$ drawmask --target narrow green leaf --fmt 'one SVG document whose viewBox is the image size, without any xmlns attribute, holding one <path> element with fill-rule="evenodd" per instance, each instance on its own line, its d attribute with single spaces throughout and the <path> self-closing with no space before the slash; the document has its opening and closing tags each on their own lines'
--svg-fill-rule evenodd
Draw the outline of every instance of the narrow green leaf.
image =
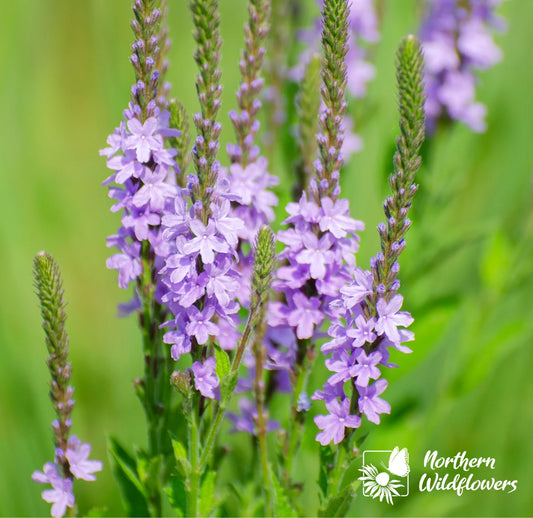
<svg viewBox="0 0 533 518">
<path fill-rule="evenodd" d="M 360 448 L 364 442 L 365 442 L 369 435 L 368 431 L 367 433 L 364 434 L 356 439 L 355 443 L 357 448 Z"/>
<path fill-rule="evenodd" d="M 115 438 L 109 438 L 109 450 L 112 457 L 113 471 L 116 480 L 125 506 L 127 516 L 149 516 L 149 512 L 144 489 L 138 477 L 136 461 L 119 443 Z"/>
</svg>

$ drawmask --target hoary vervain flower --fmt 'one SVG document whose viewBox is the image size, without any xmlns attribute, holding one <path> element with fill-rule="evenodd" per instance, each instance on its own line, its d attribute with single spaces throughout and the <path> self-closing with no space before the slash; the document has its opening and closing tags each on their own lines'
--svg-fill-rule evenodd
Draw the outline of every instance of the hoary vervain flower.
<svg viewBox="0 0 533 518">
<path fill-rule="evenodd" d="M 192 156 L 196 174 L 189 174 L 185 188 L 178 188 L 173 207 L 163 216 L 164 238 L 169 250 L 163 267 L 160 272 L 167 292 L 162 298 L 173 318 L 165 324 L 170 329 L 164 336 L 164 341 L 171 345 L 171 356 L 175 361 L 182 355 L 190 352 L 194 361 L 192 369 L 195 387 L 204 397 L 212 399 L 216 396 L 219 381 L 215 372 L 215 358 L 208 357 L 210 340 L 217 339 L 223 348 L 232 349 L 237 345 L 238 333 L 230 333 L 236 328 L 239 305 L 236 300 L 245 290 L 239 281 L 237 255 L 238 237 L 244 226 L 242 220 L 233 215 L 231 205 L 233 197 L 229 190 L 229 182 L 222 173 L 217 157 L 221 124 L 216 120 L 220 105 L 220 46 L 218 0 L 196 1 L 191 3 L 197 46 L 195 57 L 199 70 L 197 88 L 201 112 L 193 116 L 197 134 Z"/>
<path fill-rule="evenodd" d="M 349 217 L 349 201 L 340 198 L 339 176 L 343 163 L 342 149 L 344 138 L 342 123 L 346 111 L 345 90 L 347 81 L 345 56 L 348 50 L 348 2 L 344 0 L 325 0 L 323 8 L 323 26 L 322 41 L 323 51 L 321 96 L 323 103 L 316 140 L 318 158 L 314 163 L 314 176 L 298 202 L 287 204 L 288 217 L 285 221 L 289 228 L 278 233 L 278 239 L 286 246 L 279 256 L 281 262 L 273 288 L 282 295 L 282 300 L 271 302 L 269 317 L 270 328 L 267 334 L 267 353 L 277 369 L 289 371 L 293 393 L 290 437 L 287 448 L 288 454 L 286 480 L 290 479 L 292 457 L 299 444 L 298 436 L 304 421 L 307 380 L 316 355 L 314 344 L 318 330 L 326 318 L 333 318 L 331 303 L 348 280 L 354 267 L 359 237 L 354 233 L 364 229 L 364 224 Z M 338 437 L 341 432 L 335 423 L 345 422 L 350 427 L 359 422 L 359 417 L 346 414 L 346 403 L 334 407 L 339 419 L 321 421 L 328 429 L 327 437 Z M 292 340 L 286 338 L 282 341 L 273 334 L 281 331 L 294 334 Z M 285 358 L 279 357 L 284 352 Z"/>
<path fill-rule="evenodd" d="M 332 355 L 326 362 L 326 366 L 333 374 L 326 383 L 323 391 L 318 391 L 312 399 L 324 400 L 332 416 L 316 416 L 315 422 L 322 431 L 315 437 L 324 445 L 330 442 L 339 443 L 345 438 L 344 428 L 340 426 L 338 417 L 341 409 L 344 424 L 348 407 L 350 416 L 359 417 L 364 414 L 370 422 L 379 423 L 381 413 L 390 413 L 390 405 L 379 397 L 387 387 L 387 381 L 381 377 L 380 366 L 393 367 L 389 362 L 389 348 L 393 347 L 403 352 L 411 352 L 402 343 L 413 339 L 413 334 L 405 329 L 414 321 L 409 313 L 400 311 L 404 298 L 398 293 L 399 285 L 397 278 L 399 268 L 398 257 L 405 247 L 405 235 L 410 226 L 410 221 L 407 217 L 417 186 L 414 182 L 416 172 L 420 164 L 420 148 L 424 139 L 424 98 L 422 78 L 423 62 L 419 43 L 412 35 L 402 41 L 398 53 L 397 78 L 399 91 L 400 129 L 401 133 L 397 140 L 397 151 L 394 157 L 394 172 L 390 178 L 392 194 L 383 202 L 387 223 L 380 223 L 378 227 L 381 243 L 381 251 L 371 261 L 371 272 L 356 268 L 350 283 L 340 289 L 340 297 L 331 304 L 333 317 L 328 333 L 332 339 L 322 346 L 322 353 Z M 345 384 L 350 381 L 350 394 L 345 394 Z M 344 425 L 353 428 L 359 427 L 360 420 L 354 426 Z"/>
<path fill-rule="evenodd" d="M 162 26 L 164 7 L 161 1 L 136 0 L 133 7 L 135 18 L 131 25 L 136 38 L 132 46 L 133 52 L 130 59 L 135 72 L 135 83 L 132 88 L 130 105 L 124 112 L 125 119 L 108 139 L 109 147 L 100 152 L 107 157 L 107 167 L 115 172 L 105 181 L 105 185 L 115 183 L 109 190 L 109 196 L 117 201 L 111 208 L 113 212 L 122 211 L 122 224 L 117 233 L 108 239 L 108 246 L 119 247 L 119 252 L 108 259 L 107 266 L 119 271 L 119 287 L 126 289 L 131 282 L 136 282 L 137 292 L 135 299 L 144 300 L 148 292 L 161 297 L 160 288 L 144 286 L 143 276 L 150 279 L 159 266 L 154 264 L 157 256 L 164 256 L 165 252 L 161 237 L 160 222 L 165 206 L 170 204 L 176 192 L 175 177 L 178 168 L 174 160 L 176 152 L 165 148 L 165 137 L 178 137 L 178 132 L 169 129 L 169 112 L 165 110 L 165 87 L 161 90 L 160 85 L 167 66 L 164 59 L 169 43 L 165 39 L 165 31 Z"/>
<path fill-rule="evenodd" d="M 90 450 L 90 444 L 84 444 L 74 435 L 69 438 L 71 426 L 71 413 L 74 405 L 73 388 L 69 385 L 71 369 L 68 359 L 68 336 L 65 329 L 66 318 L 62 284 L 59 268 L 51 256 L 41 251 L 34 259 L 34 271 L 35 285 L 41 308 L 41 313 L 49 356 L 47 362 L 52 379 L 50 395 L 57 418 L 52 424 L 55 440 L 55 456 L 54 463 L 48 462 L 44 465 L 43 472 L 34 472 L 31 479 L 38 483 L 49 484 L 53 487 L 42 492 L 42 497 L 47 503 L 52 503 L 51 514 L 54 518 L 61 518 L 65 513 L 67 507 L 74 507 L 75 500 L 72 490 L 72 481 L 73 477 L 90 481 L 95 480 L 93 473 L 102 469 L 102 462 L 93 460 L 87 460 Z"/>
<path fill-rule="evenodd" d="M 501 49 L 494 43 L 490 28 L 501 30 L 505 28 L 503 20 L 494 14 L 502 0 L 470 0 L 466 2 L 458 0 L 427 0 L 427 7 L 420 31 L 420 36 L 424 50 L 426 91 L 427 98 L 425 107 L 428 127 L 430 131 L 434 130 L 439 119 L 448 118 L 462 122 L 476 132 L 483 132 L 486 128 L 485 118 L 487 110 L 485 105 L 475 100 L 475 89 L 477 81 L 477 71 L 488 69 L 502 59 Z"/>
<path fill-rule="evenodd" d="M 122 213 L 121 225 L 116 234 L 108 238 L 108 246 L 120 249 L 107 260 L 107 266 L 119 271 L 119 287 L 126 289 L 132 281 L 135 286 L 133 300 L 119 308 L 121 314 L 136 312 L 143 339 L 144 377 L 137 393 L 144 407 L 148 425 L 149 451 L 156 456 L 163 449 L 170 446 L 164 423 L 169 414 L 159 410 L 169 403 L 170 387 L 167 382 L 170 369 L 168 354 L 164 350 L 160 328 L 166 317 L 167 310 L 162 301 L 166 288 L 157 275 L 168 253 L 168 245 L 162 238 L 162 215 L 172 207 L 178 191 L 175 180 L 180 168 L 175 161 L 176 149 L 168 149 L 168 143 L 175 144 L 180 132 L 170 127 L 170 113 L 167 109 L 168 84 L 162 84 L 167 67 L 165 59 L 170 44 L 166 37 L 166 29 L 163 24 L 166 13 L 166 0 L 135 0 L 133 7 L 134 19 L 131 25 L 135 36 L 130 59 L 135 75 L 135 82 L 131 90 L 131 100 L 120 125 L 108 139 L 109 147 L 100 152 L 107 157 L 107 166 L 114 172 L 103 184 L 111 184 L 108 195 L 117 201 L 110 210 Z M 159 491 L 154 483 L 154 493 L 150 497 L 156 508 L 161 499 Z"/>
</svg>

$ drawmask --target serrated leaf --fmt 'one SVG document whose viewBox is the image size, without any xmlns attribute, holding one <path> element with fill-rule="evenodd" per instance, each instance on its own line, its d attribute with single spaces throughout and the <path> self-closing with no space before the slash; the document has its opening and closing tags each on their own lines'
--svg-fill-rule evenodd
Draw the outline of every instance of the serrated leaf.
<svg viewBox="0 0 533 518">
<path fill-rule="evenodd" d="M 296 511 L 292 507 L 289 502 L 284 492 L 276 475 L 270 467 L 269 467 L 272 484 L 272 488 L 273 492 L 272 497 L 274 508 L 274 516 L 287 517 L 296 517 L 297 515 Z"/>
<path fill-rule="evenodd" d="M 201 516 L 207 516 L 211 515 L 216 507 L 215 494 L 215 486 L 216 472 L 211 471 L 206 474 L 203 480 L 200 488 L 199 497 L 199 511 Z"/>
<path fill-rule="evenodd" d="M 172 440 L 172 445 L 177 465 L 177 468 L 182 476 L 185 478 L 189 477 L 191 470 L 191 466 L 187 456 L 187 452 L 184 445 L 180 441 L 176 440 Z"/>
<path fill-rule="evenodd" d="M 221 381 L 221 397 L 222 401 L 227 403 L 231 397 L 236 386 L 238 381 L 238 372 L 234 371 L 226 375 Z"/>
<path fill-rule="evenodd" d="M 356 490 L 359 483 L 352 483 L 345 487 L 344 489 L 328 498 L 326 500 L 319 510 L 318 516 L 323 517 L 344 517 L 348 511 L 356 495 Z"/>
<path fill-rule="evenodd" d="M 217 375 L 220 380 L 224 379 L 226 375 L 230 372 L 231 366 L 230 360 L 228 354 L 224 350 L 217 346 L 215 349 L 215 353 L 216 365 L 215 370 Z"/>
<path fill-rule="evenodd" d="M 167 494 L 170 504 L 176 513 L 178 517 L 182 517 L 186 515 L 187 495 L 187 488 L 184 480 L 180 477 L 172 476 L 169 481 L 169 485 L 165 489 L 165 493 Z"/>
<path fill-rule="evenodd" d="M 112 457 L 113 471 L 116 480 L 125 506 L 127 516 L 149 516 L 149 512 L 144 488 L 141 483 L 138 477 L 136 460 L 124 449 L 116 439 L 110 437 L 109 442 L 109 450 Z"/>
</svg>

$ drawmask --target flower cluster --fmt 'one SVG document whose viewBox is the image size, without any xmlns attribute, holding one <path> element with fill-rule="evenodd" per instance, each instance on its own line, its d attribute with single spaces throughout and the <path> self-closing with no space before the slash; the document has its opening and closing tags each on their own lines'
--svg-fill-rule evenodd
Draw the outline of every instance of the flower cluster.
<svg viewBox="0 0 533 518">
<path fill-rule="evenodd" d="M 201 217 L 201 205 L 188 202 L 195 198 L 189 187 L 182 190 L 175 201 L 175 212 L 163 216 L 164 237 L 172 248 L 161 271 L 163 282 L 168 290 L 162 299 L 175 318 L 166 324 L 172 329 L 164 335 L 165 342 L 171 344 L 171 355 L 176 361 L 181 355 L 191 352 L 191 346 L 204 346 L 208 341 L 210 336 L 215 337 L 222 348 L 231 350 L 235 347 L 238 337 L 236 330 L 237 313 L 241 306 L 235 301 L 243 291 L 236 268 L 236 248 L 238 241 L 238 233 L 243 227 L 242 221 L 232 216 L 230 202 L 214 189 L 209 209 L 211 214 L 205 224 Z M 214 366 L 206 363 L 203 367 L 214 373 Z M 190 175 L 190 180 L 197 181 L 196 175 Z M 204 372 L 204 380 L 209 379 Z M 206 388 L 205 392 L 209 393 L 210 389 Z"/>
<path fill-rule="evenodd" d="M 128 109 L 124 113 L 127 122 L 123 122 L 108 139 L 110 146 L 101 152 L 107 159 L 107 166 L 115 172 L 103 183 L 107 185 L 113 182 L 117 185 L 110 187 L 109 196 L 117 201 L 111 208 L 112 212 L 123 211 L 121 226 L 116 234 L 108 238 L 108 246 L 118 247 L 120 252 L 110 257 L 107 262 L 107 267 L 119 271 L 118 282 L 120 287 L 126 289 L 131 282 L 139 278 L 143 270 L 141 254 L 142 242 L 147 241 L 158 256 L 166 256 L 160 228 L 162 215 L 176 195 L 174 176 L 177 167 L 174 161 L 174 150 L 165 149 L 164 136 L 174 132 L 168 129 L 168 111 L 161 112 L 155 105 L 153 115 L 143 123 L 134 115 L 134 109 Z"/>
<path fill-rule="evenodd" d="M 294 328 L 297 339 L 310 339 L 329 312 L 329 302 L 349 278 L 348 269 L 356 264 L 354 255 L 357 251 L 359 238 L 353 233 L 364 229 L 364 225 L 349 216 L 349 204 L 347 200 L 341 199 L 335 201 L 327 196 L 321 198 L 319 206 L 313 199 L 309 200 L 305 192 L 298 203 L 289 203 L 286 208 L 290 216 L 283 222 L 290 225 L 290 229 L 279 231 L 278 240 L 287 246 L 279 255 L 280 260 L 287 260 L 285 264 L 278 269 L 274 289 L 285 294 L 285 302 L 271 302 L 270 307 L 269 323 L 272 327 L 288 326 Z"/>
<path fill-rule="evenodd" d="M 108 258 L 107 267 L 119 271 L 118 282 L 120 287 L 125 289 L 133 281 L 137 281 L 154 256 L 166 256 L 166 248 L 161 236 L 161 217 L 176 195 L 175 176 L 179 169 L 174 159 L 177 151 L 165 148 L 165 137 L 178 137 L 180 132 L 169 128 L 170 113 L 164 109 L 166 85 L 161 93 L 158 88 L 167 66 L 163 59 L 168 47 L 161 25 L 162 11 L 157 8 L 150 7 L 147 2 L 137 0 L 134 5 L 135 19 L 132 26 L 137 39 L 132 46 L 133 51 L 130 60 L 135 70 L 136 82 L 132 88 L 132 99 L 120 125 L 108 139 L 108 146 L 100 154 L 107 157 L 107 165 L 114 173 L 104 181 L 104 185 L 115 183 L 109 189 L 109 196 L 117 202 L 111 208 L 112 212 L 122 211 L 121 226 L 116 234 L 108 238 L 108 246 L 118 248 L 120 252 Z"/>
<path fill-rule="evenodd" d="M 475 101 L 476 71 L 489 69 L 503 58 L 499 47 L 494 43 L 491 32 L 491 27 L 501 30 L 506 26 L 500 17 L 495 16 L 495 11 L 502 0 L 471 0 L 467 3 L 456 0 L 429 0 L 426 13 L 420 32 L 426 63 L 426 112 L 429 130 L 434 130 L 439 118 L 446 117 L 462 122 L 476 132 L 483 132 L 486 128 L 486 105 Z"/>
<path fill-rule="evenodd" d="M 380 424 L 380 413 L 390 413 L 390 404 L 379 397 L 386 390 L 388 383 L 381 376 L 379 366 L 394 367 L 389 361 L 389 348 L 392 347 L 402 352 L 412 352 L 401 343 L 414 340 L 414 333 L 402 328 L 409 326 L 413 320 L 409 313 L 400 311 L 404 297 L 396 293 L 388 303 L 384 297 L 378 299 L 377 308 L 377 316 L 368 317 L 368 307 L 365 301 L 372 293 L 372 273 L 358 268 L 351 283 L 341 289 L 341 296 L 338 303 L 342 305 L 341 317 L 333 320 L 328 332 L 332 339 L 323 345 L 321 349 L 325 355 L 332 355 L 326 361 L 326 366 L 330 372 L 335 373 L 328 379 L 323 391 L 317 391 L 312 399 L 324 401 L 330 414 L 326 416 L 317 416 L 314 421 L 321 430 L 316 439 L 324 445 L 332 441 L 338 443 L 345 437 L 345 428 L 358 428 L 361 423 L 360 415 L 364 414 L 370 422 Z M 345 385 L 348 380 L 354 390 L 352 399 L 345 394 Z"/>
<path fill-rule="evenodd" d="M 339 172 L 343 164 L 342 148 L 344 140 L 342 121 L 346 108 L 344 93 L 346 82 L 346 70 L 345 57 L 347 52 L 348 28 L 347 24 L 348 8 L 345 2 L 333 0 L 324 3 L 324 16 L 323 41 L 335 42 L 331 45 L 324 44 L 326 66 L 322 73 L 322 86 L 321 91 L 324 107 L 319 119 L 320 130 L 316 137 L 319 156 L 314 165 L 314 177 L 310 180 L 309 191 L 304 190 L 298 202 L 290 202 L 286 208 L 289 216 L 284 223 L 290 227 L 278 233 L 278 240 L 286 246 L 279 256 L 282 265 L 277 269 L 274 290 L 282 294 L 282 299 L 270 302 L 267 339 L 268 368 L 289 372 L 297 376 L 302 374 L 306 356 L 313 356 L 314 346 L 309 340 L 317 337 L 317 332 L 324 320 L 330 316 L 330 304 L 350 277 L 350 272 L 355 266 L 355 254 L 358 249 L 359 237 L 354 233 L 364 229 L 364 224 L 350 217 L 348 200 L 340 199 Z M 295 396 L 293 403 L 294 411 L 308 409 L 305 390 Z"/>
<path fill-rule="evenodd" d="M 234 205 L 234 215 L 243 221 L 243 227 L 239 235 L 240 240 L 251 244 L 255 238 L 260 227 L 274 220 L 273 208 L 277 203 L 277 198 L 269 189 L 279 183 L 278 178 L 268 173 L 267 159 L 259 155 L 260 151 L 254 141 L 260 127 L 260 123 L 257 117 L 262 105 L 260 96 L 264 81 L 260 75 L 264 64 L 265 50 L 263 44 L 269 32 L 270 0 L 251 0 L 248 5 L 249 17 L 245 29 L 245 45 L 239 65 L 242 81 L 237 92 L 237 100 L 239 111 L 231 110 L 229 115 L 235 130 L 237 144 L 228 144 L 228 152 L 231 162 L 227 175 L 230 192 L 235 195 Z M 249 265 L 249 261 L 241 251 L 241 263 Z"/>
<path fill-rule="evenodd" d="M 397 151 L 394 157 L 394 172 L 390 178 L 392 193 L 383 203 L 387 224 L 381 222 L 378 227 L 382 250 L 371 261 L 371 271 L 354 268 L 352 281 L 339 289 L 340 295 L 331 305 L 331 325 L 328 332 L 331 339 L 320 348 L 325 355 L 332 355 L 326 361 L 326 366 L 332 374 L 324 386 L 324 390 L 316 392 L 312 399 L 324 400 L 330 415 L 315 416 L 315 422 L 321 430 L 315 438 L 324 445 L 330 442 L 339 443 L 345 438 L 347 428 L 358 428 L 361 423 L 361 415 L 365 415 L 370 422 L 379 423 L 381 413 L 390 413 L 390 404 L 379 397 L 387 387 L 387 381 L 381 377 L 380 366 L 393 367 L 389 360 L 389 349 L 393 348 L 403 352 L 411 352 L 403 343 L 414 339 L 414 334 L 406 329 L 413 321 L 409 313 L 400 311 L 404 298 L 397 292 L 400 286 L 397 276 L 399 269 L 398 259 L 405 246 L 405 235 L 411 224 L 407 216 L 417 189 L 414 179 L 420 163 L 420 148 L 424 139 L 424 123 L 423 62 L 419 44 L 412 36 L 403 40 L 398 52 L 397 79 L 399 88 L 400 136 L 397 140 Z M 349 381 L 349 396 L 345 392 L 345 385 Z"/>
<path fill-rule="evenodd" d="M 82 480 L 88 481 L 92 481 L 96 480 L 94 473 L 102 470 L 102 462 L 95 460 L 88 460 L 91 448 L 90 444 L 81 442 L 74 434 L 68 442 L 68 449 L 64 452 L 59 447 L 56 451 L 56 458 L 55 463 L 47 462 L 43 468 L 43 472 L 35 471 L 32 475 L 32 480 L 41 484 L 50 484 L 53 488 L 42 491 L 42 499 L 48 503 L 52 503 L 51 514 L 54 518 L 61 518 L 66 512 L 67 507 L 73 508 L 75 503 L 75 498 L 72 492 L 72 477 Z M 65 476 L 61 474 L 58 466 L 63 465 L 65 461 L 68 463 L 68 471 L 70 476 Z"/>
</svg>

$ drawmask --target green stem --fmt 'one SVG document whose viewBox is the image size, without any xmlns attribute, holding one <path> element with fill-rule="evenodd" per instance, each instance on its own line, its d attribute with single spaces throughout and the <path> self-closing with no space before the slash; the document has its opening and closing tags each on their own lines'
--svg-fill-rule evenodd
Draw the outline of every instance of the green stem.
<svg viewBox="0 0 533 518">
<path fill-rule="evenodd" d="M 266 425 L 262 402 L 258 401 L 258 439 L 260 454 L 262 471 L 263 485 L 265 496 L 265 516 L 274 516 L 273 508 L 274 509 L 272 498 L 272 490 L 270 474 L 268 463 L 267 443 L 266 436 Z"/>
<path fill-rule="evenodd" d="M 274 508 L 272 499 L 273 491 L 268 462 L 267 437 L 267 422 L 264 409 L 265 403 L 264 365 L 266 357 L 266 352 L 263 343 L 264 336 L 266 332 L 266 323 L 263 319 L 259 327 L 252 345 L 252 349 L 255 359 L 255 369 L 254 392 L 257 408 L 257 420 L 256 427 L 261 463 L 263 483 L 263 487 L 265 498 L 265 516 L 274 516 Z"/>
<path fill-rule="evenodd" d="M 301 441 L 302 432 L 303 432 L 306 413 L 298 411 L 297 407 L 300 394 L 307 391 L 308 381 L 314 364 L 315 354 L 314 348 L 308 343 L 304 345 L 306 350 L 302 363 L 298 369 L 296 380 L 293 391 L 293 397 L 291 407 L 291 423 L 287 437 L 288 445 L 286 450 L 285 473 L 284 472 L 286 485 L 290 487 L 293 462 Z"/>
<path fill-rule="evenodd" d="M 164 384 L 168 379 L 160 367 L 164 360 L 161 356 L 161 334 L 158 328 L 161 318 L 161 309 L 155 300 L 155 285 L 152 278 L 153 270 L 149 242 L 143 242 L 142 256 L 143 260 L 143 273 L 138 285 L 138 289 L 142 304 L 142 311 L 140 319 L 143 343 L 144 361 L 144 391 L 143 404 L 147 420 L 148 450 L 151 457 L 156 457 L 163 453 L 163 446 L 166 436 L 166 430 L 162 430 L 165 419 L 161 419 L 165 413 L 160 411 L 161 399 Z M 161 483 L 153 483 L 153 488 L 149 497 L 151 512 L 153 516 L 162 516 Z"/>
<path fill-rule="evenodd" d="M 199 469 L 202 474 L 208 461 L 221 425 L 225 411 L 233 393 L 233 389 L 228 395 L 223 395 L 215 415 L 214 421 L 209 431 L 201 456 Z M 235 356 L 232 363 L 231 370 L 228 376 L 235 375 L 238 369 L 251 333 L 254 327 L 254 323 L 258 307 L 253 307 L 250 311 L 249 317 L 244 331 L 240 338 Z"/>
<path fill-rule="evenodd" d="M 342 479 L 345 469 L 346 449 L 343 444 L 339 444 L 336 451 L 335 456 L 334 468 L 331 473 L 332 475 L 328 481 L 328 495 L 336 494 L 340 491 Z"/>
<path fill-rule="evenodd" d="M 191 466 L 190 487 L 188 498 L 188 517 L 198 517 L 198 506 L 199 486 L 200 476 L 203 471 L 200 467 L 199 462 L 199 433 L 197 417 L 198 409 L 198 398 L 194 397 L 193 411 L 191 412 L 189 424 L 189 454 Z"/>
</svg>

